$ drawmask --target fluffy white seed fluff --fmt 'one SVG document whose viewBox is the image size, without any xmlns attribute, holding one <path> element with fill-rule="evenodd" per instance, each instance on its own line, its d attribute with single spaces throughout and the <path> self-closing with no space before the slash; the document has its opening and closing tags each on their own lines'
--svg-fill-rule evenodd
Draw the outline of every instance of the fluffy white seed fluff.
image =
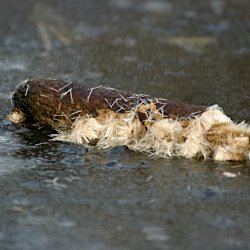
<svg viewBox="0 0 250 250">
<path fill-rule="evenodd" d="M 227 116 L 223 112 L 216 104 L 198 116 L 189 120 L 184 121 L 180 119 L 162 118 L 154 120 L 150 120 L 143 124 L 139 120 L 137 114 L 137 108 L 129 112 L 121 113 L 110 112 L 101 117 L 96 118 L 87 116 L 81 117 L 73 124 L 70 131 L 60 131 L 52 140 L 66 141 L 81 144 L 87 146 L 94 145 L 100 148 L 106 148 L 118 146 L 126 146 L 131 150 L 143 152 L 155 157 L 169 157 L 173 156 L 191 158 L 204 157 L 222 161 L 227 160 L 243 160 L 250 159 L 250 126 L 243 123 L 237 125 Z"/>
</svg>

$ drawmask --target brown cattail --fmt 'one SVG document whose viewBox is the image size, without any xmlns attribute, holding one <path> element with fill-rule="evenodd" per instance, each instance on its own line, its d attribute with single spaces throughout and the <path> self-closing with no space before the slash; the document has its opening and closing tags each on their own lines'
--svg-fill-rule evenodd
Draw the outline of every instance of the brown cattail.
<svg viewBox="0 0 250 250">
<path fill-rule="evenodd" d="M 95 146 L 102 148 L 124 145 L 131 149 L 148 153 L 153 156 L 167 157 L 172 156 L 183 156 L 189 158 L 202 156 L 205 158 L 212 157 L 217 160 L 244 160 L 250 158 L 250 147 L 249 143 L 250 131 L 249 126 L 245 124 L 234 124 L 221 110 L 218 106 L 206 107 L 175 103 L 162 98 L 153 98 L 147 95 L 140 95 L 100 86 L 90 88 L 84 85 L 64 81 L 47 79 L 35 80 L 28 79 L 20 83 L 13 95 L 12 100 L 14 107 L 9 119 L 14 123 L 18 123 L 26 121 L 33 121 L 38 122 L 42 125 L 49 125 L 60 133 L 53 139 L 83 144 L 87 146 Z"/>
</svg>

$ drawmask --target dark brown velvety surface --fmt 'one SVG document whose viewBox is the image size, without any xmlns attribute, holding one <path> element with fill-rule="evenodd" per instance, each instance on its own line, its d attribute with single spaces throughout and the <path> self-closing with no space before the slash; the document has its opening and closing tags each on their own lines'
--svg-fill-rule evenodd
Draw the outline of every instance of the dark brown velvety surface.
<svg viewBox="0 0 250 250">
<path fill-rule="evenodd" d="M 18 86 L 13 96 L 14 107 L 22 110 L 30 120 L 34 120 L 39 122 L 44 125 L 49 125 L 55 127 L 58 125 L 56 121 L 55 116 L 61 117 L 65 116 L 66 125 L 70 125 L 73 120 L 79 115 L 84 115 L 88 114 L 92 116 L 98 116 L 98 110 L 109 109 L 115 112 L 127 112 L 139 105 L 146 105 L 154 102 L 156 108 L 167 118 L 171 117 L 176 119 L 181 118 L 190 118 L 206 110 L 206 107 L 175 103 L 161 98 L 152 98 L 147 95 L 139 95 L 118 90 L 102 86 L 92 88 L 87 86 L 75 83 L 58 80 L 44 79 L 39 80 L 29 80 L 25 81 Z M 145 112 L 139 112 L 139 119 L 143 120 L 147 118 L 146 110 Z"/>
</svg>

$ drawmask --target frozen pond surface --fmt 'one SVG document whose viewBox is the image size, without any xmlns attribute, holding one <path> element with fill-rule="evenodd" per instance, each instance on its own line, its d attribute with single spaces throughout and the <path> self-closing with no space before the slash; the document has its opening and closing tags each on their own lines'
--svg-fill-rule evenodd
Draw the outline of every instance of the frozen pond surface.
<svg viewBox="0 0 250 250">
<path fill-rule="evenodd" d="M 1 200 L 0 250 L 67 249 L 79 250 L 132 249 L 219 249 L 250 249 L 250 162 L 238 163 L 220 163 L 211 161 L 176 159 L 149 159 L 144 155 L 121 148 L 88 151 L 80 146 L 48 141 L 50 130 L 33 126 L 14 126 L 5 119 L 11 108 L 9 97 L 17 84 L 26 77 L 41 78 L 56 78 L 88 83 L 95 85 L 104 84 L 120 89 L 141 92 L 174 100 L 204 105 L 219 104 L 234 120 L 250 122 L 250 21 L 249 16 L 250 2 L 246 0 L 232 1 L 218 0 L 200 1 L 196 0 L 168 1 L 132 1 L 128 0 L 86 1 L 42 1 L 42 4 L 32 0 L 14 1 L 5 2 L 0 9 L 0 98 L 1 102 L 0 123 L 0 191 Z"/>
</svg>

